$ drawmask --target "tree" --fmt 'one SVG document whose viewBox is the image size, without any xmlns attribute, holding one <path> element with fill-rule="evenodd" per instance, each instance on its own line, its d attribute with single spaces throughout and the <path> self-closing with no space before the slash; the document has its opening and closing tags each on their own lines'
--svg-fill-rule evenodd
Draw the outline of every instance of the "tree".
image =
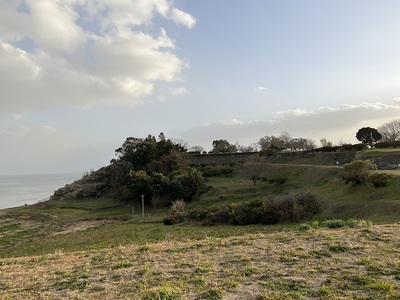
<svg viewBox="0 0 400 300">
<path fill-rule="evenodd" d="M 253 156 L 251 157 L 250 157 L 245 161 L 241 167 L 241 170 L 244 175 L 245 176 L 252 181 L 255 186 L 259 177 L 265 167 L 265 162 L 263 158 L 259 156 Z"/>
<path fill-rule="evenodd" d="M 381 142 L 392 142 L 396 141 L 400 139 L 400 119 L 397 120 L 394 120 L 390 122 L 386 123 L 382 125 L 377 129 L 382 136 Z"/>
<path fill-rule="evenodd" d="M 340 176 L 345 182 L 345 184 L 351 183 L 358 184 L 364 184 L 367 180 L 369 176 L 369 170 L 373 170 L 378 168 L 377 167 L 375 163 L 374 165 L 370 160 L 356 160 L 356 161 L 346 164 L 345 165 Z"/>
<path fill-rule="evenodd" d="M 236 145 L 232 144 L 231 144 L 225 139 L 220 139 L 218 140 L 214 140 L 212 144 L 213 148 L 211 152 L 214 153 L 232 153 L 237 152 L 237 150 Z"/>
<path fill-rule="evenodd" d="M 282 141 L 284 149 L 289 149 L 290 147 L 290 142 L 292 139 L 291 135 L 286 131 L 285 131 L 281 133 L 278 138 Z"/>
<path fill-rule="evenodd" d="M 333 145 L 331 141 L 329 141 L 325 138 L 321 138 L 320 142 L 323 148 L 324 147 L 332 147 Z"/>
<path fill-rule="evenodd" d="M 382 136 L 378 131 L 377 129 L 369 127 L 364 127 L 360 129 L 359 130 L 356 134 L 356 138 L 364 144 L 365 144 L 371 147 L 372 148 L 380 139 L 381 141 Z"/>
<path fill-rule="evenodd" d="M 168 205 L 174 200 L 182 198 L 187 201 L 191 201 L 203 191 L 204 187 L 203 177 L 200 172 L 195 169 L 189 168 L 185 156 L 186 148 L 185 143 L 180 140 L 173 141 L 167 138 L 161 132 L 157 140 L 153 135 L 148 135 L 145 139 L 131 137 L 127 138 L 121 147 L 116 150 L 116 154 L 118 158 L 112 161 L 112 167 L 118 171 L 112 180 L 117 195 L 124 201 L 138 201 L 141 194 L 146 195 L 145 201 L 159 205 Z"/>
<path fill-rule="evenodd" d="M 258 144 L 261 149 L 261 151 L 271 149 L 269 148 L 274 148 L 277 150 L 284 150 L 286 146 L 284 141 L 279 138 L 280 137 L 272 136 L 264 136 L 266 137 L 262 137 L 258 142 Z"/>
<path fill-rule="evenodd" d="M 118 159 L 111 162 L 116 163 L 121 163 L 126 165 L 133 170 L 144 170 L 150 173 L 153 172 L 162 172 L 160 173 L 170 172 L 179 167 L 177 156 L 179 154 L 183 154 L 186 150 L 181 143 L 175 143 L 169 139 L 166 139 L 163 133 L 159 133 L 158 141 L 153 135 L 149 135 L 144 139 L 142 138 L 128 137 L 120 148 L 115 150 Z M 170 163 L 169 168 L 165 168 L 165 163 Z M 161 164 L 157 162 L 166 162 Z M 160 168 L 156 168 L 158 164 Z M 175 160 L 175 165 L 172 164 Z"/>
<path fill-rule="evenodd" d="M 287 147 L 292 150 L 298 151 L 305 150 L 311 150 L 315 148 L 316 146 L 314 141 L 310 139 L 300 138 L 293 138 L 288 142 Z"/>
<path fill-rule="evenodd" d="M 257 145 L 255 144 L 251 144 L 247 146 L 237 145 L 238 152 L 244 153 L 253 152 L 257 152 Z"/>
<path fill-rule="evenodd" d="M 201 146 L 192 146 L 189 151 L 191 153 L 200 154 L 204 152 L 204 148 Z"/>
</svg>

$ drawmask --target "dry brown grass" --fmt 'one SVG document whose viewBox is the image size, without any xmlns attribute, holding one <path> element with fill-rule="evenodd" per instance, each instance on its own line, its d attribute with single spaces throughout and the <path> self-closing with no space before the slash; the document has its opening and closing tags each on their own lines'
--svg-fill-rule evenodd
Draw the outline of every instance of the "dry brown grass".
<svg viewBox="0 0 400 300">
<path fill-rule="evenodd" d="M 268 230 L 264 233 L 228 238 L 211 238 L 203 240 L 180 242 L 165 242 L 152 244 L 124 246 L 101 250 L 70 253 L 65 253 L 61 250 L 49 255 L 20 258 L 0 259 L 0 299 L 197 299 L 246 299 L 250 300 L 277 299 L 400 299 L 400 224 L 375 226 L 363 228 L 317 229 L 309 231 L 282 230 L 278 231 Z"/>
</svg>

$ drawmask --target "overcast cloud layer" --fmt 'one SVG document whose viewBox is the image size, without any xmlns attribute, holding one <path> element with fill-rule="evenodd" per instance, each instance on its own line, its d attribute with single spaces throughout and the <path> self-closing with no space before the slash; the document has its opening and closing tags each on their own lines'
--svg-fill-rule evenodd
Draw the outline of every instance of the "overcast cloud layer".
<svg viewBox="0 0 400 300">
<path fill-rule="evenodd" d="M 396 0 L 381 1 L 367 0 L 337 1 L 290 0 L 274 1 L 256 0 L 252 1 L 212 0 L 192 1 L 178 0 L 0 0 L 0 144 L 0 175 L 35 173 L 83 172 L 106 165 L 114 157 L 114 152 L 128 136 L 144 137 L 164 132 L 168 138 L 184 139 L 191 146 L 202 146 L 209 151 L 214 139 L 223 139 L 246 146 L 267 135 L 278 135 L 286 130 L 291 136 L 314 139 L 318 145 L 320 138 L 326 138 L 334 143 L 356 143 L 355 134 L 363 126 L 377 127 L 386 122 L 400 118 L 400 17 L 400 2 Z"/>
</svg>

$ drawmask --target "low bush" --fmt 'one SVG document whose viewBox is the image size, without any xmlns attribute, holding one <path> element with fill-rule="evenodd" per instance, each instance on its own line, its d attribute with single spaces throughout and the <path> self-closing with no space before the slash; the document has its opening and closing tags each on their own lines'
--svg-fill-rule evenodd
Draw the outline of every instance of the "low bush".
<svg viewBox="0 0 400 300">
<path fill-rule="evenodd" d="M 330 220 L 325 220 L 323 221 L 323 225 L 329 228 L 338 228 L 346 226 L 346 222 L 344 220 L 340 219 L 328 219 Z"/>
<path fill-rule="evenodd" d="M 271 179 L 267 180 L 271 183 L 284 184 L 287 180 L 287 178 L 283 177 L 279 178 Z"/>
<path fill-rule="evenodd" d="M 364 220 L 362 219 L 350 218 L 346 220 L 340 219 L 331 219 L 325 220 L 323 221 L 323 225 L 329 228 L 352 227 L 350 228 L 361 227 L 368 227 L 372 225 L 373 224 L 369 221 Z"/>
<path fill-rule="evenodd" d="M 345 184 L 351 183 L 356 184 L 364 184 L 367 180 L 369 176 L 369 170 L 376 170 L 377 168 L 376 164 L 374 164 L 369 160 L 356 160 L 356 161 L 349 163 L 344 166 L 340 176 L 345 182 Z"/>
<path fill-rule="evenodd" d="M 312 227 L 311 225 L 306 223 L 303 223 L 299 225 L 298 229 L 301 231 L 309 231 L 313 228 Z"/>
<path fill-rule="evenodd" d="M 372 224 L 372 222 L 361 219 L 353 218 L 351 218 L 346 220 L 346 226 L 353 228 L 360 227 L 370 227 Z"/>
<path fill-rule="evenodd" d="M 367 181 L 373 184 L 374 187 L 384 187 L 388 185 L 389 180 L 393 178 L 393 176 L 389 174 L 385 173 L 375 173 L 368 176 Z"/>
<path fill-rule="evenodd" d="M 301 220 L 305 220 L 309 219 L 313 216 L 320 212 L 322 208 L 320 201 L 316 196 L 310 193 L 304 192 L 306 193 L 301 193 L 289 195 L 284 196 L 278 200 L 276 200 L 277 204 L 277 209 L 280 222 L 297 222 Z"/>
<path fill-rule="evenodd" d="M 277 207 L 275 203 L 271 201 L 258 200 L 254 200 L 231 206 L 230 223 L 236 225 L 261 224 L 274 224 L 278 222 L 278 216 Z"/>
<path fill-rule="evenodd" d="M 205 177 L 222 176 L 231 176 L 233 173 L 235 169 L 235 167 L 234 166 L 222 165 L 206 165 L 201 168 L 202 175 Z"/>
</svg>

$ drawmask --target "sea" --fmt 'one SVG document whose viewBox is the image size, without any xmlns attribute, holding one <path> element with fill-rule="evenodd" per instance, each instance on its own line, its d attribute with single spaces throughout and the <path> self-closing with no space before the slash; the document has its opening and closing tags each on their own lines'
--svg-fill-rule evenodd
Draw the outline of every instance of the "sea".
<svg viewBox="0 0 400 300">
<path fill-rule="evenodd" d="M 56 190 L 82 177 L 82 173 L 66 173 L 64 174 L 52 174 L 28 175 L 0 176 L 0 209 L 10 208 L 15 207 L 32 204 L 39 202 L 48 200 Z"/>
</svg>

